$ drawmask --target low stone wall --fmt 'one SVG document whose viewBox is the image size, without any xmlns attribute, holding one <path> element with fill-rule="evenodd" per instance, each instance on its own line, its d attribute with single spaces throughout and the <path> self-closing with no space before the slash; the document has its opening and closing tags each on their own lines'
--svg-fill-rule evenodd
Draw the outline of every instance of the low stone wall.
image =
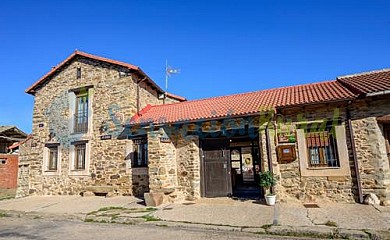
<svg viewBox="0 0 390 240">
<path fill-rule="evenodd" d="M 145 194 L 143 193 L 149 192 L 149 181 L 148 168 L 146 167 L 142 167 L 140 168 L 133 168 L 131 169 L 132 183 L 132 192 L 134 196 L 142 197 Z"/>
</svg>

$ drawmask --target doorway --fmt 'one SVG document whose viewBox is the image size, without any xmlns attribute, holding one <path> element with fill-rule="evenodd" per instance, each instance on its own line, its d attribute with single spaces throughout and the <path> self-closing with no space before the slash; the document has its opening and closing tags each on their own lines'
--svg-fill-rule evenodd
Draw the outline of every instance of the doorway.
<svg viewBox="0 0 390 240">
<path fill-rule="evenodd" d="M 258 184 L 258 175 L 260 171 L 260 167 L 259 150 L 257 144 L 257 142 L 250 139 L 240 138 L 238 139 L 231 139 L 230 142 L 231 175 L 232 181 L 232 189 L 234 197 L 245 198 L 259 198 L 261 195 L 261 189 Z"/>
<path fill-rule="evenodd" d="M 383 129 L 385 141 L 387 153 L 388 158 L 389 162 L 390 165 L 390 124 L 385 124 L 384 126 L 383 124 Z"/>
<path fill-rule="evenodd" d="M 203 169 L 203 196 L 208 197 L 224 197 L 231 196 L 232 193 L 230 173 L 231 175 L 230 166 L 230 152 L 228 148 L 228 143 L 227 139 L 205 139 L 202 141 L 203 157 L 202 165 Z"/>
</svg>

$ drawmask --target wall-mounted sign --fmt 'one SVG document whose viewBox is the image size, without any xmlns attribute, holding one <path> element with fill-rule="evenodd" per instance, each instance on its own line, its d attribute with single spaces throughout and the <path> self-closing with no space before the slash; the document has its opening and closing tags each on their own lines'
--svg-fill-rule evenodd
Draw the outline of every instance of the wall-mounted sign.
<svg viewBox="0 0 390 240">
<path fill-rule="evenodd" d="M 103 140 L 107 140 L 112 139 L 112 135 L 103 135 L 99 137 L 101 138 L 99 139 Z"/>
<path fill-rule="evenodd" d="M 166 137 L 160 137 L 160 142 L 163 143 L 171 143 L 171 142 L 170 138 Z"/>
<path fill-rule="evenodd" d="M 277 146 L 277 153 L 278 161 L 280 164 L 284 164 L 293 162 L 296 158 L 296 155 L 295 144 L 289 144 L 287 145 L 281 145 Z"/>
</svg>

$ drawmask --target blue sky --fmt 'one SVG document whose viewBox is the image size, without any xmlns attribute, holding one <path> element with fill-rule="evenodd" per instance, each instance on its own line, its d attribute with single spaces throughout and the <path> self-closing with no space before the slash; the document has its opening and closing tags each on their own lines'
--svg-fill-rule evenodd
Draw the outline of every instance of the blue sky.
<svg viewBox="0 0 390 240">
<path fill-rule="evenodd" d="M 23 91 L 76 49 L 138 65 L 161 86 L 164 87 L 164 74 L 165 58 L 173 66 L 181 69 L 181 73 L 171 78 L 168 91 L 192 99 L 202 98 L 333 79 L 342 75 L 390 67 L 390 1 L 322 1 L 318 0 L 302 1 L 248 1 L 244 0 L 150 1 L 143 0 L 123 1 L 16 1 L 1 0 L 0 7 L 0 125 L 16 125 L 26 132 L 30 132 L 32 123 L 33 97 Z"/>
</svg>

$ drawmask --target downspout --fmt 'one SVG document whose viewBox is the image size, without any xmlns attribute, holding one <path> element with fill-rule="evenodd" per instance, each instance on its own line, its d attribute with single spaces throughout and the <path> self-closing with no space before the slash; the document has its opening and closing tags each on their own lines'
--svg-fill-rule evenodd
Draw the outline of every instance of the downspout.
<svg viewBox="0 0 390 240">
<path fill-rule="evenodd" d="M 273 169 L 272 158 L 271 146 L 269 134 L 269 130 L 268 123 L 265 130 L 266 142 L 267 157 L 268 163 L 268 167 L 269 171 L 273 173 Z M 270 189 L 270 193 L 273 194 L 274 192 L 274 187 L 271 187 Z"/>
<path fill-rule="evenodd" d="M 269 135 L 269 129 L 268 124 L 265 130 L 266 142 L 267 157 L 268 163 L 268 168 L 270 172 L 273 172 L 272 159 L 271 153 L 272 155 L 271 149 L 271 145 Z"/>
<path fill-rule="evenodd" d="M 356 146 L 355 144 L 354 133 L 352 126 L 351 115 L 349 108 L 347 107 L 346 113 L 347 115 L 347 120 L 349 132 L 352 148 L 353 157 L 355 174 L 357 183 L 358 195 L 359 199 L 359 203 L 363 203 L 363 199 L 361 182 L 359 168 L 357 157 Z"/>
</svg>

